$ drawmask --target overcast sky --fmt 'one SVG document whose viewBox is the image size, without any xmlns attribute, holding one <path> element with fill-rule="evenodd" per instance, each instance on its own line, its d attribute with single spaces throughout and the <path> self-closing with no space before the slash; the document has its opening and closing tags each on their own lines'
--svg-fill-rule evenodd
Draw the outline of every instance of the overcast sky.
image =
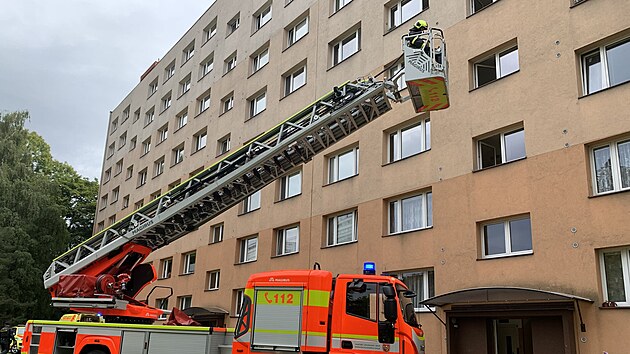
<svg viewBox="0 0 630 354">
<path fill-rule="evenodd" d="M 50 144 L 53 156 L 58 160 L 68 162 L 83 176 L 100 178 L 109 112 L 138 84 L 140 75 L 156 60 L 162 57 L 207 9 L 214 0 L 111 0 L 104 1 L 83 0 L 3 0 L 0 12 L 0 111 L 29 110 L 31 119 L 26 127 L 39 133 Z"/>
</svg>

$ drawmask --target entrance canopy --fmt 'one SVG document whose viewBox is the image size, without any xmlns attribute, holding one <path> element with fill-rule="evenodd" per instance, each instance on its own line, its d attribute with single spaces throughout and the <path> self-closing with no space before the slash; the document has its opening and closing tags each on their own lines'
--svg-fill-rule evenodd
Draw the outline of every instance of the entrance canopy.
<svg viewBox="0 0 630 354">
<path fill-rule="evenodd" d="M 590 299 L 574 295 L 562 293 L 529 288 L 513 287 L 479 287 L 459 290 L 439 295 L 419 302 L 424 305 L 441 307 L 442 306 L 454 304 L 495 304 L 550 302 L 581 300 L 586 302 L 593 303 L 594 301 Z"/>
<path fill-rule="evenodd" d="M 223 309 L 216 307 L 209 307 L 205 308 L 201 307 L 188 307 L 190 308 L 186 308 L 183 312 L 187 314 L 189 316 L 193 318 L 196 317 L 207 316 L 211 316 L 224 315 L 229 313 L 229 312 Z"/>
</svg>

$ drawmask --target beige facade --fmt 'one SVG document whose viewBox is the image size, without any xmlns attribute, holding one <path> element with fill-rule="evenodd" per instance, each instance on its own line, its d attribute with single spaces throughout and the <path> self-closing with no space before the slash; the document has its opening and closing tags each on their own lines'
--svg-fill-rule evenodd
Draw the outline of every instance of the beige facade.
<svg viewBox="0 0 630 354">
<path fill-rule="evenodd" d="M 630 194 L 630 86 L 626 84 L 630 77 L 630 2 L 624 0 L 494 1 L 417 1 L 259 0 L 237 1 L 217 0 L 111 113 L 96 222 L 102 228 L 219 159 L 223 148 L 237 148 L 346 80 L 381 72 L 401 56 L 401 37 L 418 17 L 444 29 L 448 45 L 450 109 L 417 116 L 410 102 L 395 104 L 393 111 L 344 140 L 299 169 L 301 178 L 287 182 L 300 193 L 283 199 L 283 180 L 262 189 L 259 209 L 252 200 L 253 212 L 235 207 L 189 235 L 150 255 L 161 279 L 154 284 L 174 287 L 168 305 L 226 309 L 230 314 L 221 320 L 233 326 L 238 293 L 251 273 L 271 269 L 311 268 L 315 261 L 334 273 L 360 273 L 363 261 L 375 261 L 378 271 L 404 276 L 421 298 L 477 287 L 517 287 L 556 292 L 592 300 L 529 301 L 525 293 L 501 301 L 466 299 L 466 292 L 435 310 L 446 326 L 418 304 L 418 315 L 427 335 L 427 353 L 506 352 L 624 353 L 630 347 L 628 313 L 630 306 Z M 153 306 L 166 293 L 155 291 L 150 302 Z M 213 242 L 213 233 L 222 231 L 221 242 Z M 298 226 L 299 241 L 296 246 L 294 227 Z M 467 352 L 464 343 L 479 349 Z M 617 307 L 602 306 L 610 299 Z M 170 258 L 172 270 L 164 269 Z M 404 7 L 402 14 L 391 9 Z M 343 40 L 340 52 L 334 49 Z"/>
</svg>

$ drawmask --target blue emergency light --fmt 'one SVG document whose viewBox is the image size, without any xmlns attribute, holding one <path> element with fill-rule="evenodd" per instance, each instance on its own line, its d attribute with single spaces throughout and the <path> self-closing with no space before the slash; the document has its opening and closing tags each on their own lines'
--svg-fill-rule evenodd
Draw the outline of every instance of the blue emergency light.
<svg viewBox="0 0 630 354">
<path fill-rule="evenodd" d="M 363 274 L 366 275 L 374 275 L 376 274 L 376 270 L 375 263 L 373 262 L 364 262 L 363 270 Z"/>
</svg>

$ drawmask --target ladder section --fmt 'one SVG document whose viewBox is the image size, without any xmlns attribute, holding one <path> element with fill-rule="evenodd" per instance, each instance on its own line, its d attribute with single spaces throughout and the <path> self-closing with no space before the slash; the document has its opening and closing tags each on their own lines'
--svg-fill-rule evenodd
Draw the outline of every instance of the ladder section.
<svg viewBox="0 0 630 354">
<path fill-rule="evenodd" d="M 391 106 L 386 94 L 395 89 L 392 84 L 371 80 L 351 82 L 338 87 L 315 102 L 216 163 L 126 217 L 55 259 L 44 274 L 44 284 L 47 289 L 58 284 L 60 276 L 74 274 L 127 243 L 131 242 L 149 247 L 154 250 L 162 247 L 196 229 L 201 225 L 230 208 L 285 174 L 294 167 L 310 161 L 316 154 L 390 110 Z"/>
</svg>

